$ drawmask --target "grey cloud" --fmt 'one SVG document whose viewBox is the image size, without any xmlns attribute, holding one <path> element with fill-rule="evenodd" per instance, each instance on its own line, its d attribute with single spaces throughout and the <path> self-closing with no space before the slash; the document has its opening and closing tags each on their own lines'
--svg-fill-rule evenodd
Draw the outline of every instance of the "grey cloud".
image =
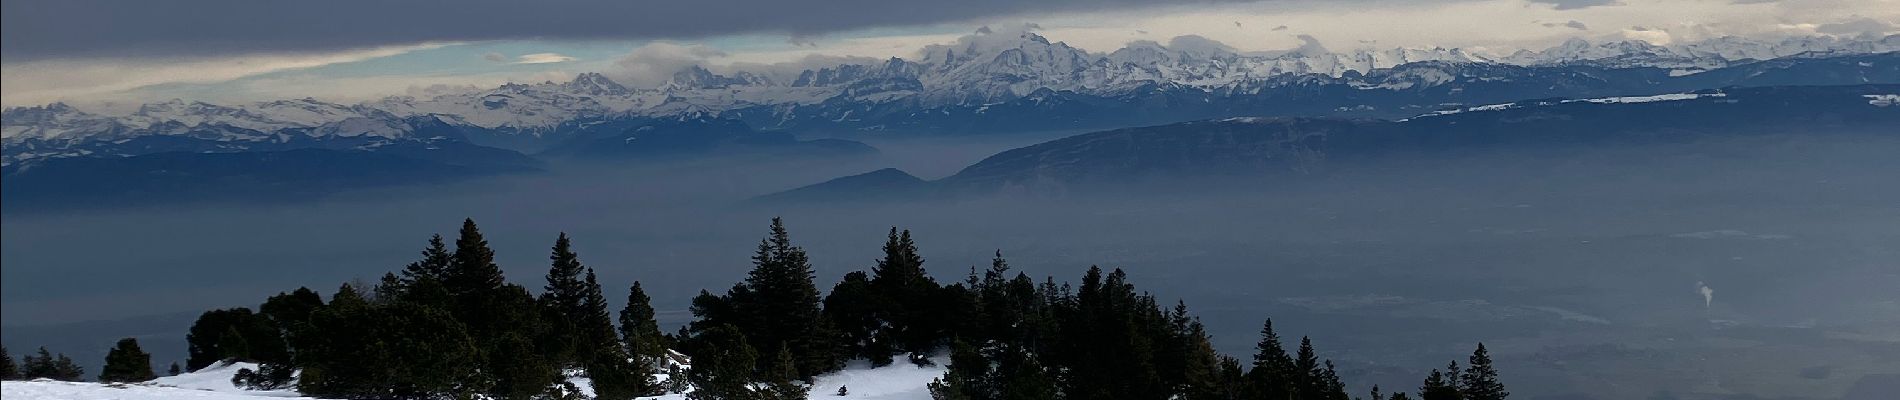
<svg viewBox="0 0 1900 400">
<path fill-rule="evenodd" d="M 1580 21 L 1575 20 L 1571 20 L 1563 23 L 1549 22 L 1542 23 L 1541 25 L 1548 28 L 1563 27 L 1579 30 L 1588 30 L 1588 26 Z"/>
<path fill-rule="evenodd" d="M 1235 53 L 1236 49 L 1221 42 L 1198 35 L 1183 35 L 1172 38 L 1166 46 L 1172 49 L 1193 52 L 1214 54 L 1215 53 Z"/>
<path fill-rule="evenodd" d="M 1896 26 L 1892 23 L 1865 17 L 1857 17 L 1837 22 L 1819 25 L 1816 29 L 1817 32 L 1835 35 L 1883 34 L 1896 30 Z"/>
<path fill-rule="evenodd" d="M 1291 52 L 1294 54 L 1307 55 L 1322 55 L 1330 52 L 1321 44 L 1317 38 L 1307 34 L 1300 34 L 1295 37 L 1303 43 Z"/>
<path fill-rule="evenodd" d="M 337 50 L 423 42 L 542 38 L 579 40 L 600 39 L 684 39 L 736 33 L 769 33 L 814 34 L 848 29 L 948 22 L 1027 13 L 1123 9 L 1245 0 L 1049 0 L 1045 1 L 975 0 L 950 2 L 931 0 L 701 0 L 695 1 L 517 0 L 407 1 L 355 0 L 305 1 L 207 0 L 179 1 L 120 0 L 23 0 L 0 3 L 0 55 L 12 62 L 51 58 L 149 56 Z"/>
<path fill-rule="evenodd" d="M 619 83 L 632 85 L 638 87 L 655 87 L 666 83 L 675 73 L 696 65 L 707 64 L 710 59 L 725 57 L 727 54 L 714 48 L 698 45 L 686 45 L 664 42 L 655 42 L 635 49 L 615 62 L 614 68 L 604 72 Z"/>
<path fill-rule="evenodd" d="M 483 55 L 483 58 L 488 61 L 495 62 L 507 62 L 508 60 L 506 56 L 500 53 L 496 52 L 490 52 Z"/>
<path fill-rule="evenodd" d="M 874 65 L 885 61 L 878 58 L 813 54 L 792 61 L 766 64 L 742 62 L 734 63 L 724 66 L 702 66 L 717 73 L 734 73 L 740 71 L 744 71 L 762 75 L 783 82 L 790 82 L 796 79 L 799 74 L 807 70 L 836 67 L 849 64 L 854 65 Z"/>
<path fill-rule="evenodd" d="M 1579 9 L 1600 6 L 1621 5 L 1620 1 L 1616 0 L 1529 0 L 1536 3 L 1550 4 L 1559 10 Z"/>
<path fill-rule="evenodd" d="M 795 34 L 787 37 L 787 43 L 797 47 L 816 47 L 817 45 L 816 36 L 812 35 L 799 34 Z"/>
<path fill-rule="evenodd" d="M 1284 31 L 1288 29 L 1288 26 L 1284 25 L 1280 25 L 1270 29 L 1273 31 Z"/>
</svg>

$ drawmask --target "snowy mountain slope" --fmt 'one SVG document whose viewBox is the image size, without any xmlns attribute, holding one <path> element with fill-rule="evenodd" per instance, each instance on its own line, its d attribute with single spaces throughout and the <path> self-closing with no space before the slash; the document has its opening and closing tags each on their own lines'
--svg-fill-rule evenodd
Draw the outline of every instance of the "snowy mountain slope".
<svg viewBox="0 0 1900 400">
<path fill-rule="evenodd" d="M 1881 38 L 1862 39 L 1825 36 L 1792 37 L 1777 41 L 1760 41 L 1734 37 L 1721 37 L 1699 42 L 1662 46 L 1639 41 L 1606 42 L 1594 44 L 1581 39 L 1571 39 L 1559 45 L 1538 52 L 1520 51 L 1498 61 L 1521 65 L 1588 65 L 1606 67 L 1651 67 L 1697 69 L 1719 68 L 1743 62 L 1802 56 L 1850 54 L 1868 54 L 1900 51 L 1900 34 Z"/>
</svg>

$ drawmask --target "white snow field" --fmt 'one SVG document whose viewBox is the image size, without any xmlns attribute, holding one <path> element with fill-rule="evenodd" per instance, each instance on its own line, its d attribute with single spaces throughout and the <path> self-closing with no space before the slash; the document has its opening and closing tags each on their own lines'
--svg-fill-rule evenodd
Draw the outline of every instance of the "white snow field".
<svg viewBox="0 0 1900 400">
<path fill-rule="evenodd" d="M 149 383 L 131 384 L 106 384 L 86 382 L 62 382 L 46 380 L 30 381 L 7 381 L 0 384 L 0 397 L 9 400 L 221 400 L 244 400 L 302 398 L 298 397 L 286 397 L 278 392 L 254 392 L 201 390 L 162 386 Z"/>
<path fill-rule="evenodd" d="M 250 363 L 231 363 L 214 365 L 194 372 L 132 384 L 109 384 L 89 382 L 63 382 L 47 380 L 0 382 L 0 399 L 13 400 L 277 400 L 315 399 L 300 396 L 292 390 L 260 391 L 246 390 L 232 385 L 230 380 L 239 369 L 258 367 Z M 855 364 L 842 371 L 818 377 L 810 393 L 813 399 L 926 400 L 930 398 L 926 385 L 944 374 L 946 359 L 937 359 L 935 366 L 919 367 L 903 362 L 880 368 L 870 368 L 866 365 Z M 682 400 L 686 397 L 680 393 L 644 398 L 655 400 Z M 571 381 L 582 387 L 583 393 L 592 394 L 585 378 L 576 378 Z M 848 395 L 840 397 L 835 395 L 841 386 L 849 389 Z"/>
</svg>

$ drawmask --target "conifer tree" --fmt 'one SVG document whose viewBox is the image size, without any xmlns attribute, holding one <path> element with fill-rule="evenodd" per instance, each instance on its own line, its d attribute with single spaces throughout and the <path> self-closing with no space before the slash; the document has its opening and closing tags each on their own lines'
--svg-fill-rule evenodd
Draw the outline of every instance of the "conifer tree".
<svg viewBox="0 0 1900 400">
<path fill-rule="evenodd" d="M 792 355 L 786 346 L 779 346 L 771 368 L 766 371 L 765 382 L 759 391 L 759 400 L 804 400 L 808 398 L 810 388 L 797 382 L 800 378 Z"/>
<path fill-rule="evenodd" d="M 331 305 L 341 307 L 366 307 L 371 305 L 358 289 L 350 284 L 346 283 L 339 286 L 337 292 L 332 295 Z"/>
<path fill-rule="evenodd" d="M 18 366 L 13 358 L 4 346 L 0 346 L 0 380 L 11 380 L 18 379 L 20 371 Z"/>
<path fill-rule="evenodd" d="M 610 399 L 625 398 L 657 394 L 659 386 L 653 379 L 646 362 L 629 356 L 626 348 L 616 334 L 601 287 L 593 269 L 588 268 L 583 279 L 584 289 L 582 307 L 584 311 L 578 333 L 584 346 L 578 355 L 584 357 L 583 363 L 589 376 L 593 378 L 598 397 Z"/>
<path fill-rule="evenodd" d="M 958 283 L 942 287 L 928 294 L 927 298 L 920 301 L 921 316 L 936 316 L 932 318 L 924 318 L 923 325 L 927 326 L 926 330 L 934 333 L 923 337 L 915 343 L 914 348 L 922 350 L 910 352 L 910 360 L 914 365 L 925 366 L 935 364 L 928 358 L 940 348 L 946 349 L 953 338 L 963 338 L 978 343 L 987 340 L 981 332 L 983 314 L 979 302 L 979 295 L 972 286 Z"/>
<path fill-rule="evenodd" d="M 1059 398 L 1059 388 L 1055 375 L 1026 350 L 1013 347 L 1000 348 L 995 370 L 986 378 L 998 386 L 995 390 L 999 399 L 1020 400 L 1054 400 Z"/>
<path fill-rule="evenodd" d="M 380 302 L 406 302 L 449 310 L 453 308 L 445 281 L 456 263 L 453 254 L 447 247 L 441 235 L 432 235 L 426 248 L 421 251 L 422 258 L 409 264 L 401 271 L 401 275 L 393 285 L 386 284 L 378 290 L 379 297 L 389 297 Z"/>
<path fill-rule="evenodd" d="M 824 314 L 839 335 L 839 350 L 844 358 L 863 358 L 870 361 L 876 366 L 888 365 L 895 351 L 890 344 L 879 341 L 875 334 L 879 326 L 876 311 L 878 305 L 867 274 L 861 271 L 853 271 L 846 274 L 841 281 L 834 286 L 824 300 Z"/>
<path fill-rule="evenodd" d="M 1463 391 L 1462 379 L 1463 373 L 1461 368 L 1455 359 L 1448 362 L 1445 375 L 1445 380 L 1448 386 L 1462 395 Z"/>
<path fill-rule="evenodd" d="M 1295 361 L 1295 368 L 1298 373 L 1296 387 L 1296 393 L 1302 398 L 1309 398 L 1318 399 L 1323 387 L 1323 381 L 1321 365 L 1309 337 L 1302 336 Z"/>
<path fill-rule="evenodd" d="M 294 291 L 269 297 L 259 308 L 259 316 L 271 325 L 276 336 L 265 335 L 257 340 L 269 341 L 274 346 L 282 346 L 286 350 L 267 359 L 261 358 L 255 360 L 262 364 L 257 372 L 262 375 L 253 380 L 254 386 L 266 389 L 274 389 L 288 384 L 293 378 L 295 360 L 299 351 L 309 347 L 312 333 L 311 316 L 325 305 L 320 295 L 304 286 Z"/>
<path fill-rule="evenodd" d="M 299 353 L 298 366 L 302 371 L 298 381 L 301 393 L 325 398 L 464 398 L 486 391 L 492 379 L 478 374 L 480 360 L 475 340 L 446 311 L 414 303 L 373 304 L 369 302 L 352 286 L 346 284 L 339 288 L 328 305 L 311 317 L 312 332 L 311 349 Z"/>
<path fill-rule="evenodd" d="M 499 266 L 495 264 L 495 255 L 477 226 L 472 219 L 465 219 L 454 245 L 454 250 L 451 254 L 449 267 L 443 274 L 443 281 L 450 294 L 458 297 L 476 295 L 495 290 L 506 284 L 505 278 Z"/>
<path fill-rule="evenodd" d="M 1326 360 L 1321 374 L 1320 385 L 1318 388 L 1319 392 L 1315 398 L 1329 400 L 1348 400 L 1352 397 L 1347 393 L 1345 385 L 1338 375 L 1336 368 L 1331 360 Z"/>
<path fill-rule="evenodd" d="M 406 286 L 400 277 L 393 272 L 385 272 L 371 292 L 372 292 L 373 302 L 378 303 L 387 303 L 398 301 L 404 297 L 404 293 Z"/>
<path fill-rule="evenodd" d="M 1238 400 L 1246 398 L 1248 381 L 1247 381 L 1240 361 L 1232 357 L 1223 356 L 1220 365 L 1220 371 L 1221 383 L 1218 395 L 1214 398 L 1225 400 Z"/>
<path fill-rule="evenodd" d="M 1027 340 L 1026 330 L 1031 328 L 1026 323 L 1030 313 L 1034 312 L 1033 296 L 1026 296 L 1015 287 L 1007 274 L 1011 268 L 999 250 L 994 253 L 991 266 L 983 272 L 982 277 L 973 284 L 972 288 L 976 293 L 975 303 L 978 309 L 974 317 L 979 320 L 975 337 L 1008 342 L 1019 342 Z M 1032 281 L 1027 289 L 1033 294 L 1034 287 Z M 1026 280 L 1026 276 L 1017 274 Z"/>
<path fill-rule="evenodd" d="M 596 272 L 590 267 L 585 273 L 583 282 L 585 288 L 582 306 L 583 312 L 581 320 L 583 329 L 581 333 L 587 345 L 596 348 L 624 348 L 616 331 L 602 287 L 598 282 Z"/>
<path fill-rule="evenodd" d="M 168 376 L 175 376 L 179 375 L 183 373 L 181 366 L 177 362 L 173 362 L 167 370 Z"/>
<path fill-rule="evenodd" d="M 1100 268 L 1090 268 L 1074 297 L 1072 310 L 1060 320 L 1063 346 L 1054 366 L 1067 372 L 1063 384 L 1063 393 L 1072 400 L 1170 397 L 1174 389 L 1169 377 L 1157 368 L 1167 341 L 1171 341 L 1168 320 L 1151 296 L 1137 294 L 1126 280 L 1126 272 L 1118 269 L 1104 276 Z"/>
<path fill-rule="evenodd" d="M 136 340 L 132 338 L 125 338 L 118 341 L 112 349 L 108 352 L 98 380 L 102 382 L 142 382 L 157 378 L 150 364 L 151 356 L 140 348 Z"/>
<path fill-rule="evenodd" d="M 551 266 L 545 277 L 547 283 L 539 300 L 548 315 L 551 334 L 546 336 L 545 344 L 551 353 L 550 357 L 565 365 L 578 364 L 588 357 L 585 352 L 596 344 L 585 324 L 591 310 L 585 304 L 588 288 L 581 275 L 587 271 L 571 248 L 570 238 L 562 232 L 554 243 L 550 257 Z"/>
<path fill-rule="evenodd" d="M 525 288 L 507 282 L 500 268 L 495 262 L 495 254 L 472 219 L 467 219 L 460 230 L 449 258 L 449 267 L 442 280 L 443 292 L 449 300 L 446 308 L 452 317 L 466 326 L 468 335 L 476 340 L 482 356 L 481 369 L 493 382 L 490 395 L 509 398 L 526 398 L 559 390 L 562 360 L 548 353 L 545 342 L 536 339 L 549 336 L 550 330 L 543 309 Z"/>
<path fill-rule="evenodd" d="M 1462 393 L 1450 382 L 1457 377 L 1449 377 L 1438 369 L 1433 369 L 1418 390 L 1419 398 L 1423 400 L 1459 400 L 1463 398 Z"/>
<path fill-rule="evenodd" d="M 187 333 L 187 368 L 196 371 L 228 357 L 243 360 L 283 360 L 288 358 L 288 351 L 277 328 L 267 319 L 254 313 L 249 308 L 240 307 L 207 311 L 198 318 Z"/>
<path fill-rule="evenodd" d="M 1279 399 L 1293 397 L 1300 377 L 1295 364 L 1282 345 L 1279 337 L 1272 324 L 1272 319 L 1267 319 L 1261 332 L 1261 341 L 1255 346 L 1256 352 L 1253 358 L 1253 367 L 1248 373 L 1250 391 L 1255 398 Z"/>
<path fill-rule="evenodd" d="M 927 386 L 933 400 L 976 400 L 997 399 L 1000 393 L 991 384 L 1001 382 L 991 380 L 992 374 L 989 360 L 974 347 L 962 341 L 953 342 L 951 354 L 951 362 L 945 375 L 933 381 Z"/>
<path fill-rule="evenodd" d="M 51 377 L 55 372 L 52 364 L 53 358 L 46 348 L 40 347 L 36 354 L 29 354 L 23 358 L 20 373 L 20 378 L 27 380 Z"/>
<path fill-rule="evenodd" d="M 1498 378 L 1498 372 L 1494 367 L 1484 344 L 1480 342 L 1468 360 L 1468 367 L 1460 378 L 1464 398 L 1470 400 L 1504 400 L 1510 395 Z"/>
<path fill-rule="evenodd" d="M 622 348 L 610 347 L 590 352 L 594 357 L 587 362 L 586 372 L 592 383 L 596 400 L 628 400 L 638 397 L 658 394 L 658 385 L 654 382 L 651 374 L 643 364 L 630 359 Z"/>
<path fill-rule="evenodd" d="M 83 379 L 84 371 L 76 362 L 62 353 L 56 355 L 56 359 L 52 362 L 53 370 L 53 374 L 50 378 L 56 380 L 72 382 L 80 381 Z"/>
<path fill-rule="evenodd" d="M 63 381 L 80 381 L 84 374 L 83 369 L 61 352 L 55 356 L 49 352 L 42 346 L 35 355 L 29 355 L 23 361 L 21 373 L 21 378 L 29 380 L 42 378 Z"/>
<path fill-rule="evenodd" d="M 422 251 L 423 258 L 406 266 L 402 271 L 402 279 L 407 283 L 411 283 L 421 280 L 440 280 L 447 276 L 455 262 L 441 235 L 432 235 L 427 248 Z"/>
<path fill-rule="evenodd" d="M 1406 392 L 1394 392 L 1388 400 L 1411 400 L 1411 397 L 1406 394 Z"/>
<path fill-rule="evenodd" d="M 1217 399 L 1226 399 L 1233 395 L 1225 390 L 1228 384 L 1223 374 L 1222 363 L 1227 360 L 1214 350 L 1202 324 L 1198 321 L 1185 322 L 1184 332 L 1180 332 L 1181 338 L 1185 345 L 1180 351 L 1181 359 L 1185 362 L 1180 366 L 1184 398 L 1188 400 Z M 1185 318 L 1185 305 L 1177 306 L 1177 320 Z"/>
<path fill-rule="evenodd" d="M 493 378 L 492 396 L 511 399 L 525 399 L 539 397 L 561 389 L 561 361 L 550 356 L 536 339 L 546 336 L 549 330 L 541 317 L 535 298 L 519 285 L 505 284 L 490 294 L 469 300 L 487 313 L 469 323 L 471 335 L 476 340 L 483 356 L 483 371 Z"/>
<path fill-rule="evenodd" d="M 644 291 L 640 282 L 635 281 L 630 288 L 627 305 L 619 314 L 620 334 L 632 356 L 638 359 L 643 370 L 654 368 L 660 365 L 666 353 L 668 345 L 655 320 L 655 312 L 651 305 L 651 299 Z"/>
<path fill-rule="evenodd" d="M 688 400 L 747 400 L 756 398 L 750 386 L 758 353 L 748 344 L 747 337 L 734 326 L 722 324 L 705 328 L 692 338 L 698 342 L 692 347 L 697 350 L 694 356 L 694 367 L 685 374 L 695 390 L 687 395 Z"/>
<path fill-rule="evenodd" d="M 938 341 L 945 326 L 941 322 L 938 294 L 941 286 L 931 278 L 923 268 L 924 259 L 920 256 L 908 229 L 900 232 L 893 226 L 883 247 L 884 255 L 872 270 L 870 282 L 876 293 L 877 314 L 881 324 L 875 334 L 880 342 L 891 343 L 901 352 L 910 355 L 912 360 L 921 360 L 939 345 Z M 882 361 L 873 359 L 874 364 Z"/>
<path fill-rule="evenodd" d="M 808 379 L 820 373 L 835 370 L 840 363 L 835 332 L 821 311 L 819 292 L 815 286 L 812 267 L 804 250 L 792 243 L 781 219 L 774 218 L 768 236 L 761 241 L 753 258 L 753 268 L 743 282 L 721 297 L 704 294 L 694 300 L 693 312 L 701 319 L 694 324 L 697 330 L 728 323 L 747 335 L 747 339 L 755 343 L 785 343 L 792 353 L 802 379 Z M 766 364 L 755 364 L 754 370 L 765 370 L 771 366 Z M 769 363 L 759 360 L 755 357 L 754 362 Z"/>
<path fill-rule="evenodd" d="M 219 336 L 218 347 L 225 356 L 224 359 L 233 360 L 249 360 L 253 359 L 250 343 L 246 336 L 234 326 L 230 326 Z"/>
</svg>

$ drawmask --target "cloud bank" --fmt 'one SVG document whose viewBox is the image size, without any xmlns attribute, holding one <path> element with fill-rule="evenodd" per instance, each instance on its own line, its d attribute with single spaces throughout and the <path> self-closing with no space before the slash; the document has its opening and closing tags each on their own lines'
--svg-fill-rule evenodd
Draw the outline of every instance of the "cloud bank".
<svg viewBox="0 0 1900 400">
<path fill-rule="evenodd" d="M 136 55 L 194 55 L 284 51 L 330 51 L 427 42 L 523 39 L 685 39 L 744 33 L 771 32 L 802 34 L 959 21 L 1004 15 L 1209 4 L 1251 0 L 1048 0 L 1028 1 L 1006 0 L 719 0 L 673 1 L 553 0 L 533 1 L 497 0 L 421 1 L 347 0 L 311 1 L 203 0 L 181 1 L 113 0 L 23 0 L 0 3 L 0 55 L 13 62 L 60 57 L 94 57 Z"/>
</svg>

